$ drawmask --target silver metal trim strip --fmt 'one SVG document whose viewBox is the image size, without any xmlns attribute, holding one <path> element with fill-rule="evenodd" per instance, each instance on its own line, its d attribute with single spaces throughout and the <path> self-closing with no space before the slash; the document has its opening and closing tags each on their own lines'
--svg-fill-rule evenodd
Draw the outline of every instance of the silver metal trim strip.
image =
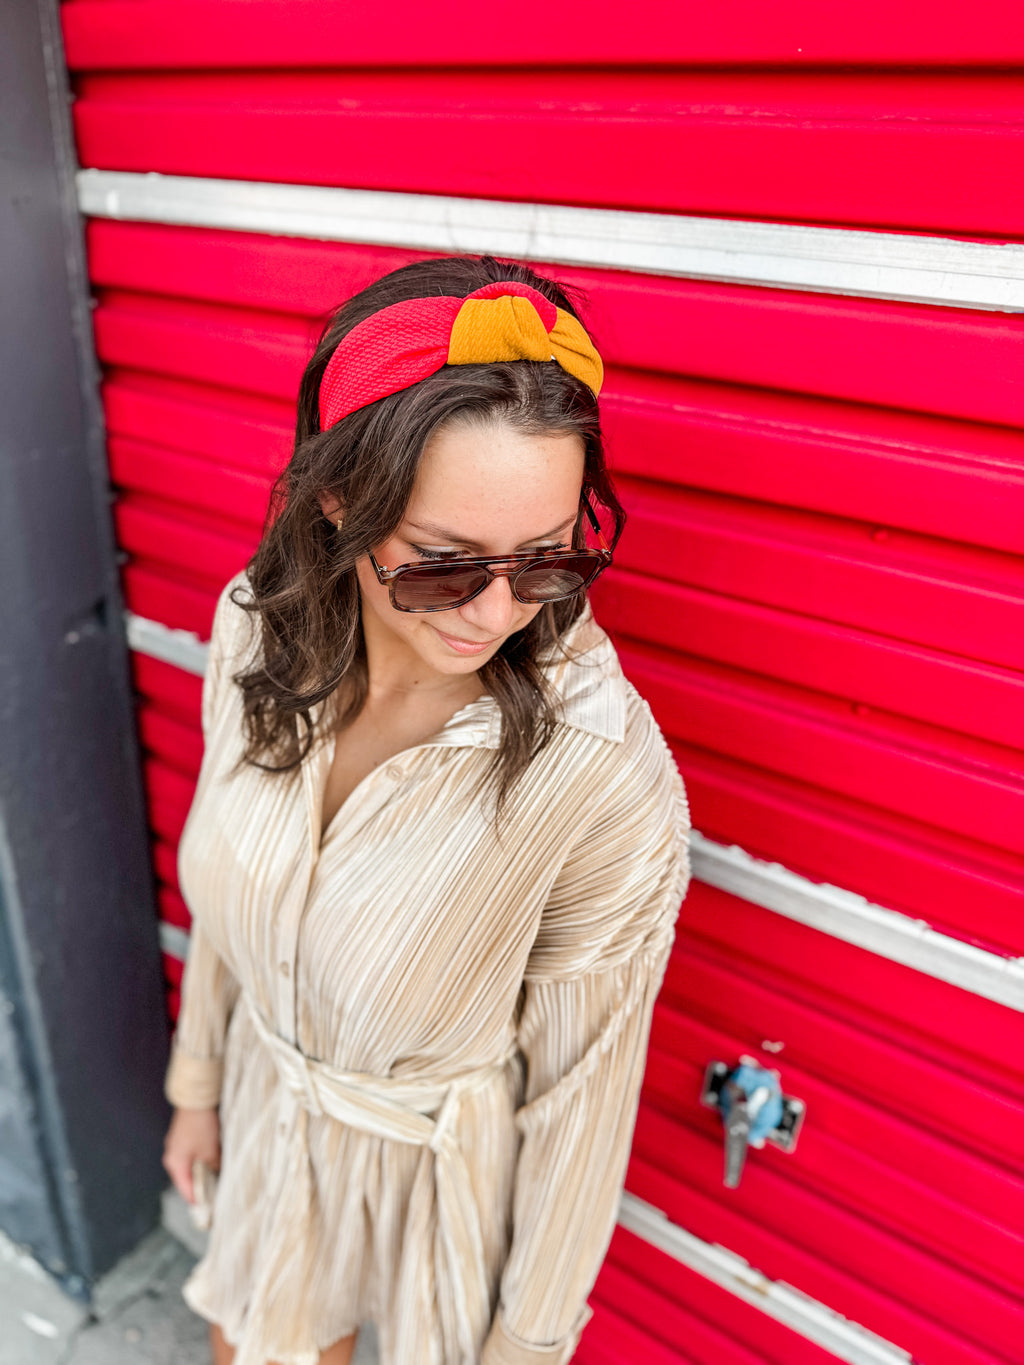
<svg viewBox="0 0 1024 1365">
<path fill-rule="evenodd" d="M 124 618 L 128 645 L 130 649 L 173 665 L 193 674 L 203 676 L 205 671 L 209 645 L 201 641 L 196 633 L 167 626 L 129 611 L 124 611 Z"/>
<path fill-rule="evenodd" d="M 188 957 L 189 933 L 179 927 L 164 921 L 159 922 L 159 939 L 161 950 L 184 963 Z"/>
<path fill-rule="evenodd" d="M 826 1350 L 848 1365 L 910 1365 L 913 1355 L 783 1281 L 772 1281 L 739 1255 L 718 1244 L 708 1243 L 670 1221 L 662 1211 L 625 1191 L 620 1200 L 619 1224 L 691 1269 Z"/>
<path fill-rule="evenodd" d="M 694 831 L 691 843 L 693 873 L 699 880 L 820 931 L 968 991 L 1019 1011 L 1024 1010 L 1024 958 L 1000 956 L 933 929 L 927 922 L 874 904 L 859 894 L 824 883 L 816 883 L 777 864 L 757 859 L 739 847 L 717 844 Z"/>
<path fill-rule="evenodd" d="M 1024 245 L 971 242 L 931 236 L 441 196 L 87 169 L 77 172 L 79 208 L 84 215 L 457 253 L 489 253 L 555 263 L 778 288 L 908 301 L 933 305 L 1014 312 L 1024 311 Z"/>
<path fill-rule="evenodd" d="M 925 922 L 873 904 L 860 895 L 828 884 L 818 884 L 780 865 L 755 858 L 737 846 L 723 846 L 693 831 L 691 839 L 692 872 L 698 880 L 874 953 L 1014 1009 L 1024 1011 L 1024 958 L 1004 957 L 966 943 L 935 930 Z M 124 612 L 129 648 L 202 676 L 209 648 L 192 632 L 170 628 L 130 612 Z"/>
</svg>

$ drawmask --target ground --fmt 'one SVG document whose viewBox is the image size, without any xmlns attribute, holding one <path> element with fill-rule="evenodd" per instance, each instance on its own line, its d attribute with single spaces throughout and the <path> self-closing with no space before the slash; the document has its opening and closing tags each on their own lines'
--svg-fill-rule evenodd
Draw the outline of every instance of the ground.
<svg viewBox="0 0 1024 1365">
<path fill-rule="evenodd" d="M 0 1338 L 0 1365 L 210 1365 L 207 1324 L 193 1313 L 181 1297 L 180 1287 L 202 1251 L 205 1234 L 192 1227 L 185 1202 L 170 1187 L 164 1194 L 162 1223 L 95 1286 L 91 1308 L 67 1295 L 50 1275 L 0 1232 L 0 1320 L 5 1326 Z M 376 1365 L 377 1355 L 372 1325 L 361 1331 L 353 1365 Z"/>
</svg>

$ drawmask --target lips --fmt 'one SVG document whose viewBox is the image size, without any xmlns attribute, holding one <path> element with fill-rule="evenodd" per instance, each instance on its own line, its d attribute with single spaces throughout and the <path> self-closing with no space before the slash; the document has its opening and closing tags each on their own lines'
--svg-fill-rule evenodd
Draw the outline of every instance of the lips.
<svg viewBox="0 0 1024 1365">
<path fill-rule="evenodd" d="M 490 640 L 481 642 L 463 640 L 457 637 L 450 636 L 434 627 L 441 640 L 450 648 L 459 654 L 470 655 L 482 653 L 491 648 L 498 642 L 498 637 Z"/>
</svg>

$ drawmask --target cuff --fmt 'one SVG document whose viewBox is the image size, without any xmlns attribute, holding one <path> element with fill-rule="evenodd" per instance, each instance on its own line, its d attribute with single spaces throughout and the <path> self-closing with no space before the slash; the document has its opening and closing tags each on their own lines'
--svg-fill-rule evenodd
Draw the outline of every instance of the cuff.
<svg viewBox="0 0 1024 1365">
<path fill-rule="evenodd" d="M 215 1108 L 219 1104 L 223 1074 L 223 1062 L 221 1058 L 201 1059 L 188 1055 L 172 1042 L 170 1060 L 165 1074 L 164 1095 L 174 1107 L 201 1109 Z"/>
<path fill-rule="evenodd" d="M 500 1307 L 493 1321 L 482 1350 L 481 1365 L 564 1365 L 572 1359 L 583 1331 L 593 1314 L 589 1304 L 585 1304 L 570 1332 L 555 1343 L 535 1343 L 526 1341 L 515 1334 L 505 1325 Z"/>
</svg>

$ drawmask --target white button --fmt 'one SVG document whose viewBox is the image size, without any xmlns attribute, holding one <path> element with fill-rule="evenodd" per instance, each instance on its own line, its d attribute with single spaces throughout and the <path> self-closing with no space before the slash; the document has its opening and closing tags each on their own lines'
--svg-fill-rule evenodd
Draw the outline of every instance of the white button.
<svg viewBox="0 0 1024 1365">
<path fill-rule="evenodd" d="M 399 764 L 393 763 L 384 768 L 386 776 L 394 780 L 396 780 L 402 776 L 402 770 Z"/>
<path fill-rule="evenodd" d="M 288 962 L 281 962 L 279 965 L 279 969 L 282 975 L 287 978 L 290 973 L 290 967 Z"/>
</svg>

